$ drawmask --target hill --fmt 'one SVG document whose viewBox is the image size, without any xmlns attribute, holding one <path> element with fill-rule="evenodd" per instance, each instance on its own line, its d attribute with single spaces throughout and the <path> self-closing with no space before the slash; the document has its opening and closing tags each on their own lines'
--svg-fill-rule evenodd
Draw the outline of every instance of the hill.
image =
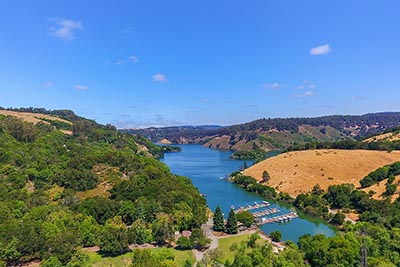
<svg viewBox="0 0 400 267">
<path fill-rule="evenodd" d="M 126 130 L 129 132 L 143 135 L 156 142 L 162 139 L 167 139 L 173 143 L 184 144 L 188 143 L 201 144 L 208 147 L 241 151 L 260 149 L 267 151 L 269 150 L 284 149 L 312 142 L 333 142 L 343 140 L 354 140 L 380 133 L 383 133 L 386 129 L 400 125 L 400 112 L 387 112 L 383 113 L 374 113 L 356 116 L 357 115 L 337 115 L 309 118 L 265 118 L 242 124 L 222 127 L 208 128 L 210 127 L 176 127 L 137 129 Z"/>
<path fill-rule="evenodd" d="M 72 126 L 72 135 L 66 135 L 55 129 L 51 123 L 25 121 L 33 115 L 22 114 L 20 118 L 13 113 L 0 116 L 0 266 L 14 266 L 33 260 L 44 260 L 48 266 L 84 266 L 85 255 L 80 252 L 80 247 L 99 246 L 102 254 L 113 256 L 126 252 L 131 244 L 140 244 L 153 242 L 162 245 L 171 238 L 175 231 L 191 230 L 200 233 L 193 242 L 204 242 L 199 226 L 206 221 L 206 201 L 188 178 L 172 174 L 167 166 L 153 158 L 162 156 L 165 147 L 159 147 L 142 137 L 119 132 L 114 126 L 100 124 L 75 115 L 72 111 L 67 111 L 61 118 L 69 121 Z M 52 111 L 35 112 L 34 119 L 43 120 L 54 120 L 43 115 L 49 115 Z"/>
<path fill-rule="evenodd" d="M 297 196 L 301 193 L 308 192 L 318 183 L 323 189 L 327 189 L 329 185 L 349 183 L 353 184 L 358 188 L 360 185 L 359 181 L 374 170 L 385 165 L 400 161 L 400 151 L 394 151 L 390 153 L 383 151 L 357 150 L 322 150 L 313 150 L 289 152 L 265 160 L 243 171 L 244 175 L 251 176 L 260 181 L 262 180 L 262 175 L 265 170 L 270 174 L 271 180 L 266 184 L 275 188 L 279 191 L 286 192 L 293 196 Z"/>
<path fill-rule="evenodd" d="M 400 141 L 400 127 L 393 127 L 395 128 L 390 128 L 384 131 L 383 134 L 380 134 L 374 135 L 363 140 L 363 142 L 371 143 L 372 142 L 391 142 Z"/>
<path fill-rule="evenodd" d="M 388 181 L 388 179 L 386 179 L 382 181 L 369 187 L 361 189 L 363 191 L 367 193 L 371 192 L 371 190 L 374 194 L 373 193 L 372 198 L 377 200 L 381 200 L 385 199 L 385 195 L 384 194 L 386 190 L 386 185 Z M 393 183 L 396 187 L 396 192 L 398 192 L 398 190 L 400 183 L 400 176 L 397 176 L 393 182 Z M 399 195 L 398 194 L 394 194 L 390 197 L 390 201 L 393 202 L 397 199 Z"/>
<path fill-rule="evenodd" d="M 22 112 L 7 110 L 0 110 L 0 115 L 9 116 L 11 116 L 22 119 L 23 121 L 30 122 L 36 125 L 38 123 L 42 123 L 52 125 L 57 129 L 68 135 L 72 135 L 72 127 L 73 123 L 71 121 L 50 115 L 46 114 L 38 113 L 26 112 Z"/>
</svg>

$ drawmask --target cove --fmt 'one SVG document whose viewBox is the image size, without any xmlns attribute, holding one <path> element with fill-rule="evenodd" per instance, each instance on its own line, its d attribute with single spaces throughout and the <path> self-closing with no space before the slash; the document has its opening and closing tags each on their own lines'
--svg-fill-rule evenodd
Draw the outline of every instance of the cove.
<svg viewBox="0 0 400 267">
<path fill-rule="evenodd" d="M 175 153 L 166 153 L 161 161 L 168 165 L 172 173 L 189 177 L 202 194 L 206 195 L 207 204 L 213 212 L 218 204 L 226 217 L 232 205 L 236 207 L 243 206 L 256 202 L 261 203 L 261 201 L 266 200 L 271 203 L 271 207 L 278 208 L 281 212 L 277 215 L 293 211 L 293 207 L 263 198 L 258 195 L 251 193 L 228 181 L 224 178 L 241 167 L 246 161 L 249 166 L 253 161 L 235 160 L 230 158 L 232 151 L 224 151 L 206 148 L 200 145 L 179 145 L 183 151 Z M 307 234 L 323 234 L 327 236 L 331 236 L 335 235 L 335 230 L 319 219 L 305 215 L 298 211 L 299 217 L 288 223 L 281 224 L 275 223 L 262 225 L 260 228 L 264 233 L 268 234 L 272 231 L 281 231 L 283 240 L 292 240 L 297 242 L 300 236 Z"/>
</svg>

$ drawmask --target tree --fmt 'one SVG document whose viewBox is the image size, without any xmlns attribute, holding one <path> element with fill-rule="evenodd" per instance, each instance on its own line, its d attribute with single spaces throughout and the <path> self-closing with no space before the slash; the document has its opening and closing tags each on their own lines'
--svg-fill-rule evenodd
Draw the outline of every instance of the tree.
<svg viewBox="0 0 400 267">
<path fill-rule="evenodd" d="M 264 170 L 262 176 L 262 181 L 265 183 L 269 181 L 270 180 L 270 176 L 268 172 L 269 171 Z"/>
<path fill-rule="evenodd" d="M 271 236 L 272 241 L 276 242 L 280 242 L 282 239 L 282 233 L 279 231 L 274 231 L 270 233 L 270 238 Z"/>
<path fill-rule="evenodd" d="M 154 238 L 158 245 L 162 245 L 172 236 L 173 230 L 168 216 L 164 214 L 160 214 L 158 217 L 154 222 L 152 226 L 152 233 Z"/>
<path fill-rule="evenodd" d="M 244 162 L 243 166 L 243 170 L 247 169 L 248 167 L 247 162 Z"/>
<path fill-rule="evenodd" d="M 191 242 L 193 247 L 200 250 L 206 248 L 210 242 L 211 240 L 206 237 L 203 232 L 200 228 L 194 228 L 190 237 L 190 242 Z"/>
<path fill-rule="evenodd" d="M 249 239 L 247 245 L 249 246 L 247 247 L 254 248 L 256 247 L 256 241 L 260 238 L 258 234 L 259 233 L 255 233 L 251 235 Z"/>
<path fill-rule="evenodd" d="M 153 256 L 149 250 L 145 249 L 142 250 L 138 249 L 134 249 L 133 252 L 132 262 L 130 266 L 131 267 L 151 267 L 160 266 L 160 261 L 157 257 Z"/>
<path fill-rule="evenodd" d="M 193 263 L 188 259 L 184 262 L 184 267 L 193 267 Z"/>
<path fill-rule="evenodd" d="M 18 241 L 16 238 L 14 238 L 3 248 L 2 248 L 0 243 L 0 259 L 5 260 L 6 260 L 8 264 L 14 263 L 15 262 L 19 259 L 21 255 L 18 251 L 17 249 Z"/>
<path fill-rule="evenodd" d="M 103 230 L 101 235 L 100 236 L 100 240 L 99 245 L 102 253 L 106 254 L 107 255 L 115 256 L 120 255 L 124 253 L 129 250 L 128 243 L 128 235 L 126 230 L 122 228 L 110 226 L 106 226 Z"/>
<path fill-rule="evenodd" d="M 177 245 L 178 245 L 180 249 L 185 250 L 191 249 L 192 248 L 192 244 L 189 238 L 182 236 L 177 240 Z"/>
<path fill-rule="evenodd" d="M 333 217 L 331 221 L 332 224 L 337 225 L 342 225 L 345 219 L 345 215 L 343 213 L 339 212 L 337 212 Z"/>
<path fill-rule="evenodd" d="M 40 265 L 42 267 L 61 267 L 63 266 L 61 262 L 59 261 L 57 257 L 53 256 L 52 256 L 47 259 L 41 262 Z"/>
<path fill-rule="evenodd" d="M 386 191 L 384 193 L 385 196 L 389 196 L 393 195 L 396 192 L 397 186 L 398 185 L 392 184 L 388 182 L 386 185 Z"/>
<path fill-rule="evenodd" d="M 236 234 L 238 233 L 237 218 L 235 213 L 233 209 L 231 209 L 229 213 L 226 228 L 226 232 L 229 234 Z"/>
<path fill-rule="evenodd" d="M 214 214 L 213 221 L 213 229 L 214 231 L 223 232 L 225 229 L 224 224 L 224 220 L 222 212 L 219 206 L 217 206 Z"/>
<path fill-rule="evenodd" d="M 252 226 L 254 222 L 254 218 L 253 214 L 249 211 L 242 211 L 244 212 L 239 212 L 236 214 L 237 218 L 237 220 L 243 224 L 243 225 L 247 227 L 251 227 Z"/>
</svg>

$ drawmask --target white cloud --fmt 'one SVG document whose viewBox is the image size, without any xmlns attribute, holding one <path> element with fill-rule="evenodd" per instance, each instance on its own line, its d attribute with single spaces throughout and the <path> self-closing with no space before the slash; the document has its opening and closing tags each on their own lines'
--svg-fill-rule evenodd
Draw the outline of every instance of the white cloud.
<svg viewBox="0 0 400 267">
<path fill-rule="evenodd" d="M 80 84 L 76 84 L 75 86 L 74 84 L 74 87 L 76 90 L 83 91 L 88 89 L 88 86 Z"/>
<path fill-rule="evenodd" d="M 314 96 L 316 93 L 313 91 L 306 91 L 305 93 L 294 95 L 299 98 Z"/>
<path fill-rule="evenodd" d="M 120 59 L 115 61 L 114 64 L 119 65 L 123 65 L 130 62 L 134 63 L 138 63 L 139 61 L 138 57 L 136 56 L 130 56 L 125 59 Z"/>
<path fill-rule="evenodd" d="M 297 86 L 297 89 L 301 89 L 299 90 L 306 89 L 315 89 L 317 86 L 308 80 L 304 80 L 304 83 L 301 85 Z"/>
<path fill-rule="evenodd" d="M 322 46 L 315 47 L 310 50 L 310 54 L 313 55 L 324 55 L 330 52 L 331 49 L 329 44 L 324 44 L 326 45 L 320 45 Z"/>
<path fill-rule="evenodd" d="M 121 65 L 125 64 L 125 60 L 121 59 L 123 60 L 119 60 L 115 61 L 114 65 L 115 64 L 117 65 Z"/>
<path fill-rule="evenodd" d="M 138 63 L 139 61 L 138 57 L 136 56 L 129 56 L 128 58 L 134 63 Z"/>
<path fill-rule="evenodd" d="M 55 19 L 57 26 L 52 26 L 50 29 L 50 34 L 55 37 L 63 39 L 66 41 L 69 41 L 76 38 L 74 34 L 76 30 L 83 30 L 83 26 L 81 22 L 68 19 Z"/>
<path fill-rule="evenodd" d="M 353 101 L 354 100 L 361 101 L 366 99 L 366 97 L 364 96 L 357 95 L 359 96 L 352 96 Z"/>
<path fill-rule="evenodd" d="M 273 82 L 275 83 L 267 84 L 262 84 L 261 87 L 263 87 L 265 89 L 277 89 L 281 87 L 281 86 L 282 85 L 277 82 Z"/>
<path fill-rule="evenodd" d="M 155 73 L 152 77 L 154 82 L 164 83 L 167 82 L 167 78 L 166 75 L 158 73 L 156 75 Z"/>
<path fill-rule="evenodd" d="M 52 86 L 52 82 L 50 81 L 45 81 L 43 85 L 45 88 L 51 88 Z"/>
<path fill-rule="evenodd" d="M 304 96 L 312 96 L 316 94 L 314 91 L 308 91 L 304 93 Z"/>
</svg>

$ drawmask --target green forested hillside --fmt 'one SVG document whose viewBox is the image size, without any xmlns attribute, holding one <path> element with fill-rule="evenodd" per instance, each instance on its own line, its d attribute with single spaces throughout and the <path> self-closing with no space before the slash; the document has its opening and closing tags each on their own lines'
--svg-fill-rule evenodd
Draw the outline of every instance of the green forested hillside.
<svg viewBox="0 0 400 267">
<path fill-rule="evenodd" d="M 118 132 L 112 125 L 104 126 L 68 113 L 64 118 L 73 122 L 73 135 L 69 136 L 55 129 L 53 125 L 39 123 L 34 125 L 12 117 L 0 116 L 0 264 L 13 264 L 38 259 L 61 263 L 70 266 L 81 266 L 84 256 L 79 253 L 78 247 L 99 245 L 102 253 L 115 256 L 128 250 L 128 244 L 142 244 L 146 242 L 155 242 L 162 244 L 169 239 L 174 230 L 197 229 L 206 219 L 206 203 L 189 179 L 171 174 L 167 166 L 152 158 L 161 156 L 164 149 L 153 144 L 142 138 Z"/>
<path fill-rule="evenodd" d="M 342 140 L 353 140 L 362 138 L 370 135 L 384 132 L 386 129 L 400 125 L 400 112 L 385 112 L 383 113 L 374 113 L 362 115 L 337 115 L 309 118 L 264 118 L 246 123 L 222 127 L 187 127 L 181 126 L 160 128 L 136 129 L 126 130 L 132 133 L 138 133 L 143 135 L 154 141 L 162 139 L 167 139 L 173 143 L 190 143 L 203 144 L 208 147 L 240 151 L 259 150 L 275 150 L 286 149 L 293 146 L 300 146 L 312 142 L 332 142 Z"/>
</svg>

